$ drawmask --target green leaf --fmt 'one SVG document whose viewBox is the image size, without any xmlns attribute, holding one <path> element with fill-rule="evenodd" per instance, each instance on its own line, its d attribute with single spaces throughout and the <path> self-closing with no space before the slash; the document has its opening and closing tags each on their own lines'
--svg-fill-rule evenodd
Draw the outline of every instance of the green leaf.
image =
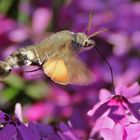
<svg viewBox="0 0 140 140">
<path fill-rule="evenodd" d="M 11 87 L 6 87 L 8 88 L 4 88 L 6 89 L 1 92 L 1 93 L 4 99 L 8 101 L 12 100 L 14 98 L 18 95 L 19 92 L 20 94 L 19 90 L 16 89 Z"/>
<path fill-rule="evenodd" d="M 22 23 L 27 24 L 29 20 L 29 13 L 28 12 L 30 11 L 26 11 L 29 9 L 28 8 L 25 10 L 21 9 L 22 5 L 26 5 L 26 8 L 28 6 L 29 8 L 30 4 L 30 0 L 21 0 L 19 1 L 19 5 L 18 8 L 19 6 L 18 17 L 18 21 Z"/>
<path fill-rule="evenodd" d="M 6 14 L 10 8 L 13 2 L 13 0 L 1 0 L 0 3 L 0 12 L 4 14 Z"/>
<path fill-rule="evenodd" d="M 23 89 L 25 85 L 24 81 L 20 76 L 15 74 L 12 74 L 5 79 L 5 83 L 12 87 L 16 89 Z"/>
<path fill-rule="evenodd" d="M 49 93 L 49 89 L 47 85 L 46 84 L 46 83 L 39 81 L 38 82 L 30 84 L 26 86 L 25 93 L 29 96 L 34 99 L 41 99 L 45 97 L 47 93 L 48 94 Z"/>
</svg>

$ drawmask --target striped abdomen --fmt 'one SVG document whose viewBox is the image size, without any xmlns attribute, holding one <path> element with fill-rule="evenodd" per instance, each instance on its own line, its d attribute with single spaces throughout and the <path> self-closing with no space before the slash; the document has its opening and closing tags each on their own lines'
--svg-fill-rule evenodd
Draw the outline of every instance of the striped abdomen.
<svg viewBox="0 0 140 140">
<path fill-rule="evenodd" d="M 27 48 L 22 48 L 14 52 L 3 61 L 0 61 L 0 80 L 2 80 L 9 75 L 12 69 L 16 67 L 19 67 L 24 65 L 28 66 L 32 64 L 40 65 L 43 63 L 40 60 L 34 47 L 30 46 L 32 47 L 30 47 L 26 49 Z"/>
</svg>

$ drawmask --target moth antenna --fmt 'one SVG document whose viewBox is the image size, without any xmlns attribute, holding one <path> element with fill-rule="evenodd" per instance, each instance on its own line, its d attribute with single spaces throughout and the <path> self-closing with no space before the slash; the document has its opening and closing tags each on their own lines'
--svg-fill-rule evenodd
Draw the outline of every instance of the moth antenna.
<svg viewBox="0 0 140 140">
<path fill-rule="evenodd" d="M 109 30 L 106 28 L 104 29 L 103 29 L 99 31 L 95 32 L 92 34 L 87 37 L 90 38 L 96 36 L 101 33 L 106 32 Z"/>
<path fill-rule="evenodd" d="M 39 68 L 32 70 L 27 71 L 29 70 L 25 71 L 23 71 L 29 73 L 30 72 L 34 72 L 38 71 L 42 69 L 40 66 Z"/>
<path fill-rule="evenodd" d="M 97 51 L 103 59 L 108 66 L 110 70 L 111 74 L 111 78 L 113 91 L 113 94 L 116 95 L 115 88 L 114 84 L 115 85 L 114 83 L 114 79 L 113 72 L 112 68 L 110 64 L 107 60 L 99 49 L 95 46 L 94 46 Z"/>
<path fill-rule="evenodd" d="M 91 28 L 92 21 L 93 15 L 93 11 L 91 11 L 89 17 L 88 26 L 87 27 L 86 34 L 88 34 Z"/>
</svg>

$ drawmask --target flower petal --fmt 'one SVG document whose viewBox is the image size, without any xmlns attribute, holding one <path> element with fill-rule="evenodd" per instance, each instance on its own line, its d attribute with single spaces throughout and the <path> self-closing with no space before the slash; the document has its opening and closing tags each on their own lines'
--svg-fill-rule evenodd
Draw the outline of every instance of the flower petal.
<svg viewBox="0 0 140 140">
<path fill-rule="evenodd" d="M 104 101 L 108 99 L 108 98 L 112 96 L 109 90 L 105 89 L 101 89 L 99 95 L 99 97 L 100 101 Z"/>
<path fill-rule="evenodd" d="M 71 129 L 64 123 L 60 123 L 60 126 L 59 124 L 60 129 L 62 132 L 62 133 L 61 137 L 65 139 L 63 140 L 81 140 L 79 138 L 75 136 Z"/>
<path fill-rule="evenodd" d="M 29 128 L 22 124 L 18 125 L 15 127 L 17 128 L 19 133 L 23 140 L 39 140 L 36 133 L 33 133 Z"/>
<path fill-rule="evenodd" d="M 39 134 L 41 138 L 44 138 L 49 136 L 50 135 L 55 135 L 55 132 L 51 126 L 47 124 L 31 123 L 29 123 L 28 126 L 31 130 L 36 131 L 38 134 L 38 136 Z"/>
<path fill-rule="evenodd" d="M 23 122 L 22 113 L 22 108 L 20 103 L 16 103 L 15 108 L 15 113 L 18 119 L 22 122 Z"/>
<path fill-rule="evenodd" d="M 125 85 L 123 84 L 119 84 L 116 88 L 117 93 L 122 93 L 120 94 L 126 97 L 129 98 L 136 95 L 140 90 L 140 87 L 138 83 L 136 82 L 134 83 L 130 86 Z"/>
<path fill-rule="evenodd" d="M 92 137 L 101 130 L 104 129 L 109 128 L 107 129 L 112 129 L 114 125 L 115 124 L 113 120 L 108 117 L 102 117 L 98 119 L 93 126 L 92 131 L 91 129 L 90 137 Z"/>
<path fill-rule="evenodd" d="M 135 117 L 137 119 L 140 121 L 140 114 L 139 110 L 140 108 L 140 104 L 132 104 L 129 102 L 127 103 L 128 107 L 128 108 L 130 111 Z"/>
<path fill-rule="evenodd" d="M 101 136 L 105 139 L 103 140 L 114 140 L 114 138 L 113 133 L 111 129 L 105 128 L 106 129 L 102 129 L 100 132 Z"/>
<path fill-rule="evenodd" d="M 16 139 L 17 133 L 16 128 L 12 125 L 8 125 L 10 124 L 6 125 L 1 131 L 0 129 L 0 140 L 9 140 Z"/>
<path fill-rule="evenodd" d="M 126 112 L 125 114 L 125 108 L 119 103 L 115 105 L 113 105 L 110 107 L 110 111 L 108 115 L 109 119 L 110 118 L 116 122 L 120 121 L 123 122 L 121 121 L 126 122 L 127 121 L 125 117 L 127 116 L 125 116 Z"/>
<path fill-rule="evenodd" d="M 108 128 L 104 129 L 103 129 L 100 131 L 101 135 L 102 137 L 103 135 L 104 140 L 114 140 L 115 137 L 115 140 L 125 140 L 124 134 L 125 132 L 125 128 L 124 130 L 123 126 L 118 123 L 111 129 L 106 129 Z"/>
<path fill-rule="evenodd" d="M 108 103 L 110 102 L 108 101 L 102 104 L 95 110 L 94 109 L 94 108 L 88 112 L 89 115 L 92 111 L 93 115 L 92 113 L 92 118 L 94 122 L 106 112 L 109 108 Z"/>
<path fill-rule="evenodd" d="M 126 127 L 126 130 L 127 134 L 130 134 L 127 136 L 127 140 L 140 140 L 140 124 L 136 123 L 138 124 L 131 124 Z"/>
</svg>

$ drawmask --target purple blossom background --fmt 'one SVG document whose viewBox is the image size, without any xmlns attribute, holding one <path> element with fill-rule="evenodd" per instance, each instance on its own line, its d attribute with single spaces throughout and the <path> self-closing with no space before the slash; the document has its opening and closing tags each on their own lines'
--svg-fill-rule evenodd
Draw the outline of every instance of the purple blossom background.
<svg viewBox="0 0 140 140">
<path fill-rule="evenodd" d="M 29 73 L 25 71 L 30 70 L 34 70 L 36 67 L 24 67 L 15 69 L 10 77 L 3 82 L 0 82 L 0 140 L 85 140 L 115 140 L 139 140 L 140 138 L 140 80 L 140 2 L 137 0 L 33 0 L 0 0 L 0 59 L 3 60 L 10 54 L 17 49 L 28 45 L 35 44 L 52 34 L 61 30 L 68 30 L 76 32 L 86 32 L 90 14 L 93 10 L 93 17 L 91 27 L 89 34 L 107 28 L 107 32 L 102 33 L 94 38 L 97 47 L 101 51 L 112 67 L 115 87 L 115 96 L 113 93 L 113 88 L 110 71 L 102 58 L 94 48 L 88 51 L 79 54 L 84 63 L 85 62 L 96 77 L 96 81 L 92 85 L 84 86 L 69 85 L 65 86 L 60 85 L 53 82 L 40 71 Z"/>
</svg>

